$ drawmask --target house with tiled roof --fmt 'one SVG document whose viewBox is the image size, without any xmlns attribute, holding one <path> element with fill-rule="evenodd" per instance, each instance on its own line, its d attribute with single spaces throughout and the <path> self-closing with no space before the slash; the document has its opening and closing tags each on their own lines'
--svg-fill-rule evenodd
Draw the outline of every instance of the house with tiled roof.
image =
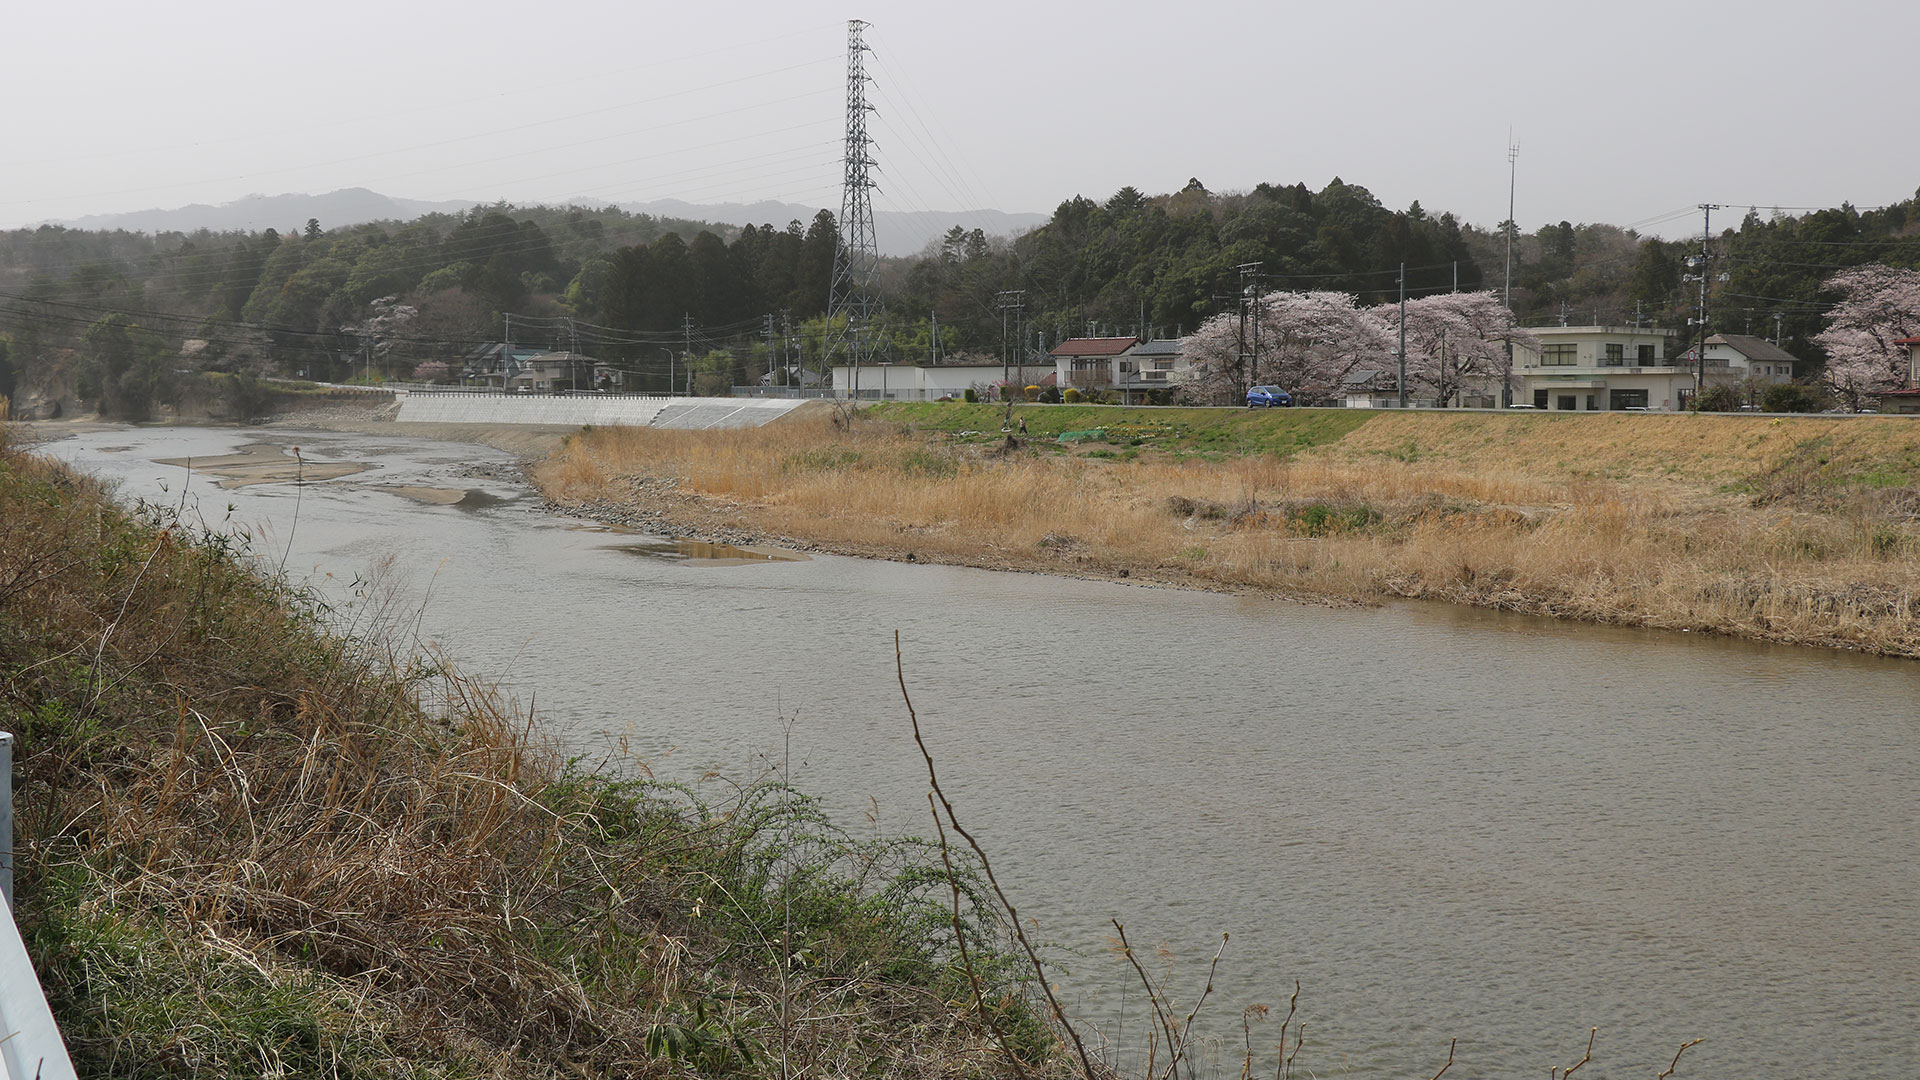
<svg viewBox="0 0 1920 1080">
<path fill-rule="evenodd" d="M 478 346 L 468 352 L 460 362 L 461 380 L 469 385 L 503 388 L 509 379 L 523 371 L 528 363 L 543 350 L 498 342 L 493 342 Z"/>
<path fill-rule="evenodd" d="M 1179 381 L 1180 375 L 1188 366 L 1183 353 L 1183 338 L 1143 340 L 1125 352 L 1116 359 L 1117 376 L 1114 388 L 1121 393 L 1123 404 L 1166 403 Z"/>
<path fill-rule="evenodd" d="M 1769 384 L 1790 382 L 1796 373 L 1797 358 L 1766 339 L 1749 335 L 1717 334 L 1707 338 L 1705 355 L 1710 368 L 1724 362 L 1733 377 Z"/>
<path fill-rule="evenodd" d="M 1063 389 L 1078 389 L 1084 392 L 1102 392 L 1116 389 L 1122 385 L 1121 374 L 1132 372 L 1131 366 L 1123 373 L 1120 357 L 1143 342 L 1137 337 L 1069 338 L 1053 348 L 1049 354 L 1054 360 L 1058 385 Z"/>
</svg>

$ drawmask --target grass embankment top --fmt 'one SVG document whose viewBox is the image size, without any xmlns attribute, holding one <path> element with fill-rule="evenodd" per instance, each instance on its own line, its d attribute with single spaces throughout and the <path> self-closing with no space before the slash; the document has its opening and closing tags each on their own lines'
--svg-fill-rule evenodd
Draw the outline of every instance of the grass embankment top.
<svg viewBox="0 0 1920 1080">
<path fill-rule="evenodd" d="M 1132 409 L 1098 406 L 1015 406 L 1027 432 L 1008 443 L 1000 406 L 934 403 L 875 405 L 846 427 L 804 416 L 752 431 L 694 433 L 606 428 L 577 439 L 536 473 L 556 500 L 664 530 L 789 539 L 854 554 L 1350 599 L 1418 597 L 1564 617 L 1920 656 L 1920 485 L 1920 424 L 1905 418 L 1285 410 Z"/>
<path fill-rule="evenodd" d="M 1006 1068 L 980 1017 L 961 1006 L 968 984 L 953 963 L 952 910 L 938 862 L 914 842 L 852 844 L 821 824 L 805 799 L 763 784 L 711 803 L 684 790 L 582 772 L 561 762 L 492 696 L 426 657 L 390 656 L 370 625 L 358 639 L 334 636 L 328 612 L 252 572 L 234 538 L 193 529 L 164 511 L 122 512 L 91 483 L 0 444 L 0 726 L 18 735 L 18 919 L 78 1068 L 86 1076 L 250 1076 L 569 1077 L 583 1075 L 991 1075 Z M 986 960 L 993 1020 L 1011 1046 L 1048 1072 L 1059 1048 L 1004 968 Z M 993 954 L 983 922 L 968 921 L 978 957 Z"/>
</svg>

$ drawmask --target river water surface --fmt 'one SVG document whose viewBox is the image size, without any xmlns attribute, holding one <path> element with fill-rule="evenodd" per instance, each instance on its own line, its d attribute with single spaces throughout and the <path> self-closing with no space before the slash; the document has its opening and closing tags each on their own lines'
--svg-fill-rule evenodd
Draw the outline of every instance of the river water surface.
<svg viewBox="0 0 1920 1080">
<path fill-rule="evenodd" d="M 1538 1075 L 1580 1059 L 1591 1026 L 1601 1030 L 1584 1077 L 1650 1077 L 1693 1037 L 1678 1077 L 1920 1076 L 1920 668 L 1909 663 L 1684 635 L 1599 628 L 1428 605 L 1339 612 L 1251 598 L 834 557 L 714 564 L 637 537 L 543 514 L 502 453 L 480 447 L 366 435 L 160 428 L 85 434 L 44 449 L 148 497 L 253 529 L 266 560 L 335 594 L 385 561 L 421 631 L 473 671 L 505 683 L 578 753 L 638 753 L 661 778 L 694 778 L 711 765 L 742 779 L 779 765 L 785 717 L 791 719 L 791 772 L 850 828 L 926 834 L 925 778 L 893 675 L 893 632 L 899 631 L 915 705 L 962 821 L 977 829 L 1020 908 L 1058 948 L 1073 1008 L 1125 1049 L 1143 1043 L 1142 996 L 1105 945 L 1116 917 L 1136 944 L 1167 945 L 1173 995 L 1191 1005 L 1222 932 L 1231 935 L 1207 1013 L 1222 1075 L 1239 1074 L 1240 1009 L 1261 1002 L 1282 1013 L 1297 978 L 1309 1041 L 1298 1062 L 1318 1076 L 1432 1076 L 1459 1037 L 1452 1078 Z M 259 441 L 300 448 L 306 461 L 366 461 L 373 469 L 320 484 L 263 483 L 228 492 L 161 459 L 216 456 Z M 1255 1027 L 1256 1071 L 1272 1072 L 1277 1019 Z M 400 494 L 409 485 L 472 491 L 447 506 Z"/>
</svg>

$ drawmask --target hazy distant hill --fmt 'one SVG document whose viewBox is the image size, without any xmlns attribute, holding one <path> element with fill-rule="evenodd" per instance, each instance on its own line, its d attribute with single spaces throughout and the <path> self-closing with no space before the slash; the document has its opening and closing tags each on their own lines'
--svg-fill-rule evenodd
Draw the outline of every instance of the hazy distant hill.
<svg viewBox="0 0 1920 1080">
<path fill-rule="evenodd" d="M 931 241 L 957 225 L 968 231 L 978 228 L 990 236 L 1010 236 L 1047 223 L 1051 216 L 1037 213 L 1012 213 L 994 210 L 902 212 L 881 210 L 874 213 L 877 244 L 882 255 L 905 256 L 917 254 Z M 669 199 L 638 203 L 619 203 L 620 207 L 631 212 L 736 225 L 772 225 L 783 228 L 793 219 L 807 225 L 822 207 L 766 201 L 749 204 L 696 204 Z M 825 208 L 838 213 L 838 206 Z"/>
<path fill-rule="evenodd" d="M 301 231 L 309 219 L 317 219 L 324 229 L 384 220 L 408 220 L 433 212 L 459 213 L 479 204 L 471 200 L 428 201 L 393 198 L 359 187 L 318 195 L 295 194 L 257 195 L 217 206 L 195 204 L 174 209 L 96 215 L 59 222 L 70 227 L 92 230 L 122 230 L 147 233 L 276 229 L 283 233 Z M 977 228 L 992 236 L 1009 236 L 1045 224 L 1049 215 L 980 210 L 919 212 L 875 211 L 876 239 L 882 255 L 912 256 L 957 224 L 968 231 Z M 632 213 L 737 226 L 770 224 L 782 228 L 795 219 L 807 225 L 821 208 L 770 201 L 747 204 L 697 204 L 669 199 L 616 205 Z M 560 205 L 606 206 L 605 200 L 579 199 L 558 201 Z"/>
<path fill-rule="evenodd" d="M 297 194 L 255 195 L 217 206 L 196 204 L 169 210 L 154 209 L 118 214 L 94 215 L 60 223 L 70 227 L 93 230 L 123 230 L 148 233 L 189 232 L 202 228 L 214 231 L 258 231 L 273 227 L 283 233 L 301 231 L 309 219 L 317 219 L 324 229 L 383 220 L 409 220 L 433 212 L 459 213 L 477 204 L 471 201 L 436 202 L 393 198 L 362 188 L 351 188 L 320 195 Z"/>
</svg>

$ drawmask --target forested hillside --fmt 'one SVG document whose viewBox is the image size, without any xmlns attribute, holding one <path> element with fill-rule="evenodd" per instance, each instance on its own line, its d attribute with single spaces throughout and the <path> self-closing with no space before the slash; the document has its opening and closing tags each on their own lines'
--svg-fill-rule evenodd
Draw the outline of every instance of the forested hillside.
<svg viewBox="0 0 1920 1080">
<path fill-rule="evenodd" d="M 830 213 L 782 228 L 711 225 L 581 207 L 498 206 L 331 230 L 317 220 L 287 232 L 134 234 L 45 227 L 0 233 L 0 395 L 19 387 L 120 415 L 143 415 L 199 374 L 300 375 L 327 380 L 407 378 L 431 361 L 430 376 L 457 376 L 457 357 L 511 332 L 517 344 L 578 350 L 629 369 L 634 387 L 663 388 L 668 364 L 691 364 L 711 390 L 760 374 L 776 356 L 812 364 L 821 361 L 836 231 Z M 1248 192 L 1211 193 L 1197 178 L 1176 193 L 1148 196 L 1128 186 L 1101 201 L 1079 196 L 1062 203 L 1044 226 L 1011 240 L 956 225 L 918 257 L 882 260 L 880 282 L 892 355 L 905 361 L 941 353 L 998 355 L 1007 334 L 1034 348 L 1088 333 L 1176 335 L 1237 304 L 1251 263 L 1265 291 L 1343 291 L 1370 305 L 1398 298 L 1402 264 L 1409 298 L 1503 285 L 1507 235 L 1413 206 L 1391 211 L 1364 188 L 1335 179 L 1320 189 L 1263 184 Z M 1838 270 L 1868 263 L 1920 268 L 1920 201 L 1862 213 L 1848 206 L 1796 216 L 1752 210 L 1712 239 L 1710 312 L 1715 330 L 1783 337 L 1788 350 L 1817 363 L 1826 359 L 1815 337 L 1836 297 L 1822 286 Z M 1513 307 L 1520 324 L 1638 322 L 1684 330 L 1698 296 L 1686 262 L 1700 244 L 1643 237 L 1613 225 L 1562 222 L 1514 238 Z"/>
</svg>

